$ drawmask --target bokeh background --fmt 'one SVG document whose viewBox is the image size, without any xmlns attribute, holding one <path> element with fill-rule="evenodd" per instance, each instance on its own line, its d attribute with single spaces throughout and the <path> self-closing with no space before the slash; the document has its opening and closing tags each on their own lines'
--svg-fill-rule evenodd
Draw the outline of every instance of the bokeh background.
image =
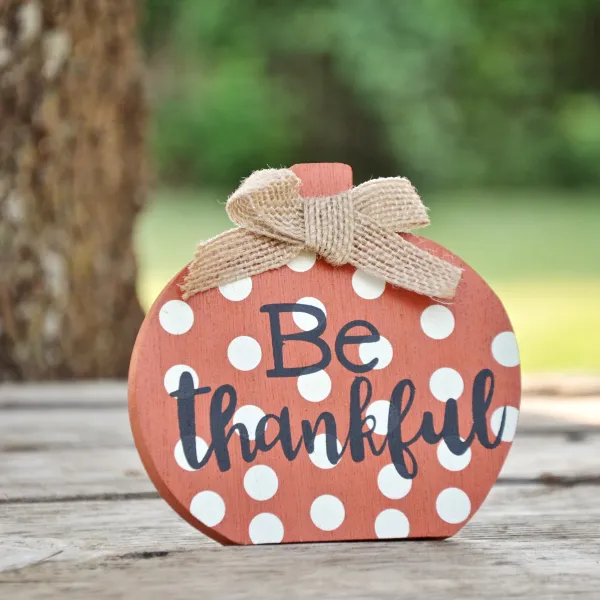
<svg viewBox="0 0 600 600">
<path fill-rule="evenodd" d="M 168 280 L 191 258 L 196 243 L 230 227 L 222 204 L 241 179 L 256 169 L 305 162 L 346 162 L 353 166 L 356 184 L 373 177 L 403 175 L 413 182 L 430 208 L 433 226 L 422 232 L 464 258 L 484 276 L 504 301 L 517 332 L 525 371 L 600 371 L 600 0 L 504 0 L 495 3 L 476 0 L 278 0 L 144 0 L 141 38 L 146 57 L 151 120 L 150 146 L 154 173 L 152 201 L 138 221 L 136 241 L 140 266 L 139 293 L 147 308 Z"/>
</svg>

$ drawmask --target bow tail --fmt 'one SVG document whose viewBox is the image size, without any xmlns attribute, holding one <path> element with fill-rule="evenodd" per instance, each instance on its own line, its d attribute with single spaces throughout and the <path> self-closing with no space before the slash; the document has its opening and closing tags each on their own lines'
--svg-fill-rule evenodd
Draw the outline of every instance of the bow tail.
<svg viewBox="0 0 600 600">
<path fill-rule="evenodd" d="M 222 285 L 234 282 L 246 277 L 251 277 L 269 270 L 281 267 L 291 261 L 303 248 L 302 244 L 295 245 L 257 234 L 241 228 L 229 230 L 209 240 L 198 245 L 194 259 L 189 265 L 187 274 L 181 287 L 183 300 L 186 300 L 194 294 Z"/>
<path fill-rule="evenodd" d="M 376 222 L 368 217 L 363 217 L 355 222 L 354 245 L 349 262 L 354 266 L 399 287 L 424 295 L 441 299 L 452 299 L 455 295 L 462 273 L 460 268 L 425 251 L 405 240 L 398 234 L 380 227 Z"/>
</svg>

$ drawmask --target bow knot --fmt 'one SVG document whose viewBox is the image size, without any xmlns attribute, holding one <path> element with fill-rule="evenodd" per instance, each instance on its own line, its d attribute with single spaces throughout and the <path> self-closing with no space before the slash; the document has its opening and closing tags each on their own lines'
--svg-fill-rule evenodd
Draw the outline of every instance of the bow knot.
<svg viewBox="0 0 600 600">
<path fill-rule="evenodd" d="M 227 214 L 238 227 L 199 245 L 182 288 L 185 298 L 202 291 L 283 266 L 304 250 L 310 249 L 332 265 L 338 266 L 348 263 L 390 283 L 421 294 L 446 299 L 453 298 L 462 273 L 459 268 L 415 246 L 397 234 L 430 224 L 426 210 L 414 188 L 406 178 L 385 178 L 372 180 L 342 193 L 324 197 L 304 198 L 300 195 L 300 180 L 292 171 L 285 169 L 268 169 L 252 173 L 227 201 Z"/>
<path fill-rule="evenodd" d="M 304 211 L 305 241 L 306 247 L 313 251 L 334 266 L 340 266 L 347 263 L 350 259 L 354 240 L 354 208 L 351 194 L 344 192 L 337 195 L 322 197 L 304 198 Z"/>
</svg>

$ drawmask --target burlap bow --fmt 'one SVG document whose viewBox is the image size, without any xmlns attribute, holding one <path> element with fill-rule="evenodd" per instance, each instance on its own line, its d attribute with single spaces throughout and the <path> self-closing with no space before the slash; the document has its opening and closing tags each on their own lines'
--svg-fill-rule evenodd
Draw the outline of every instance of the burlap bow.
<svg viewBox="0 0 600 600">
<path fill-rule="evenodd" d="M 231 220 L 239 226 L 199 245 L 182 287 L 184 300 L 196 293 L 284 266 L 305 249 L 313 251 L 332 265 L 349 264 L 389 283 L 421 294 L 442 299 L 453 299 L 462 273 L 461 269 L 411 244 L 397 234 L 429 225 L 426 209 L 411 184 L 406 178 L 382 178 L 369 181 L 340 194 L 324 197 L 305 198 L 300 195 L 300 179 L 289 169 L 267 169 L 252 173 L 228 200 L 226 209 Z"/>
</svg>

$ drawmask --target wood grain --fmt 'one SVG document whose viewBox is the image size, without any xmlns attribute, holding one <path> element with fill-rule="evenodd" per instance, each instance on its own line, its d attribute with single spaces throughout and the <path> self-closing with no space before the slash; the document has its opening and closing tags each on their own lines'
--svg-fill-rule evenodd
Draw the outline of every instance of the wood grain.
<svg viewBox="0 0 600 600">
<path fill-rule="evenodd" d="M 118 409 L 108 405 L 106 409 L 69 406 L 62 409 L 47 409 L 37 408 L 22 410 L 0 411 L 0 453 L 29 452 L 41 452 L 53 449 L 72 449 L 133 448 L 131 429 L 127 418 L 125 401 Z M 41 429 L 35 426 L 39 422 L 44 422 L 45 426 Z"/>
<path fill-rule="evenodd" d="M 579 396 L 596 396 L 600 395 L 600 377 L 596 374 L 583 374 L 566 376 L 558 373 L 540 373 L 536 374 L 527 374 L 523 379 L 523 388 L 524 392 L 531 396 L 537 395 L 544 396 L 551 396 L 559 398 Z"/>
<path fill-rule="evenodd" d="M 290 168 L 302 181 L 300 191 L 303 196 L 308 197 L 315 197 L 336 194 L 347 190 L 353 186 L 353 176 L 351 166 L 341 163 L 304 163 L 294 165 Z"/>
<path fill-rule="evenodd" d="M 0 467 L 0 477 L 9 486 L 4 486 L 0 492 L 0 499 L 29 498 L 56 498 L 71 496 L 106 494 L 146 493 L 155 491 L 144 473 L 139 459 L 134 449 L 99 449 L 90 454 L 77 453 L 67 450 L 11 453 Z M 525 480 L 556 477 L 571 480 L 600 477 L 600 436 L 586 437 L 582 440 L 570 441 L 563 436 L 538 438 L 518 437 L 514 445 L 514 451 L 506 462 L 499 480 Z"/>
<path fill-rule="evenodd" d="M 424 542 L 319 544 L 265 547 L 222 548 L 185 525 L 160 501 L 108 503 L 66 503 L 58 513 L 49 506 L 33 517 L 29 506 L 16 507 L 15 517 L 21 525 L 9 525 L 8 536 L 10 547 L 27 549 L 33 564 L 0 572 L 0 590 L 5 597 L 17 600 L 35 598 L 115 598 L 132 597 L 155 598 L 281 598 L 407 598 L 422 597 L 474 599 L 515 597 L 552 598 L 594 598 L 600 581 L 600 510 L 595 494 L 597 487 L 549 490 L 542 486 L 494 489 L 486 506 L 467 527 L 453 540 Z M 45 529 L 46 537 L 40 537 L 39 528 Z"/>
<path fill-rule="evenodd" d="M 60 552 L 55 561 L 81 562 L 100 557 L 117 557 L 136 552 L 182 552 L 216 545 L 210 538 L 203 536 L 172 512 L 168 505 L 159 498 L 150 499 L 131 497 L 125 500 L 86 500 L 36 503 L 16 502 L 8 509 L 0 507 L 0 528 L 4 541 L 9 539 L 33 548 L 37 543 L 47 552 Z M 520 484 L 513 486 L 496 486 L 481 510 L 459 536 L 461 540 L 483 540 L 507 537 L 516 539 L 524 538 L 548 541 L 553 534 L 581 538 L 595 538 L 600 532 L 600 505 L 595 500 L 599 487 L 587 485 L 572 487 L 547 486 L 542 484 Z"/>
<path fill-rule="evenodd" d="M 85 399 L 79 406 L 75 401 L 62 405 L 51 404 L 45 408 L 29 403 L 27 395 L 23 394 L 18 407 L 0 408 L 0 453 L 26 452 L 68 449 L 133 448 L 133 443 L 131 431 L 126 412 L 126 399 L 119 394 L 113 400 L 107 395 L 102 403 L 90 405 Z M 600 433 L 600 397 L 585 396 L 571 398 L 568 403 L 557 402 L 555 397 L 527 396 L 520 415 L 517 440 L 524 436 L 539 436 L 555 434 L 577 439 L 580 434 L 595 435 Z M 47 425 L 41 428 L 36 425 L 42 421 Z"/>
<path fill-rule="evenodd" d="M 39 408 L 43 409 L 64 408 L 70 406 L 77 408 L 100 408 L 121 407 L 127 403 L 127 381 L 106 379 L 106 380 L 48 382 L 38 383 L 0 383 L 0 410 L 12 408 L 16 409 Z M 543 400 L 586 399 L 594 400 L 600 397 L 600 375 L 566 375 L 557 373 L 542 373 L 538 374 L 523 374 L 522 381 L 523 397 L 538 397 Z"/>
<path fill-rule="evenodd" d="M 32 408 L 29 402 L 38 397 L 39 386 L 24 386 L 19 390 L 20 408 L 0 408 L 0 496 L 0 501 L 15 501 L 22 497 L 29 500 L 114 494 L 152 494 L 154 489 L 145 475 L 132 443 L 122 385 L 112 387 L 113 398 L 102 383 L 93 391 L 93 384 L 82 384 L 82 394 L 74 394 L 76 386 L 67 386 L 74 400 L 65 409 L 55 405 L 47 410 Z M 551 476 L 573 479 L 600 477 L 600 452 L 597 441 L 600 436 L 600 428 L 586 424 L 590 414 L 600 413 L 600 398 L 572 399 L 567 402 L 526 397 L 523 404 L 518 434 L 511 454 L 500 476 L 499 482 L 535 479 Z M 565 413 L 573 403 L 580 407 L 578 421 L 543 415 L 562 407 L 559 413 Z M 105 409 L 88 408 L 87 398 L 91 394 L 105 399 Z M 77 396 L 81 399 L 78 406 L 75 400 Z"/>
<path fill-rule="evenodd" d="M 15 600 L 65 599 L 170 598 L 239 599 L 362 599 L 447 598 L 465 600 L 485 598 L 572 598 L 595 600 L 600 582 L 600 485 L 549 478 L 536 482 L 542 468 L 568 468 L 572 474 L 599 473 L 598 429 L 587 425 L 588 414 L 600 408 L 600 399 L 590 399 L 570 422 L 555 417 L 551 428 L 528 409 L 529 399 L 523 401 L 520 430 L 501 478 L 476 516 L 455 538 L 441 542 L 357 543 L 223 548 L 188 525 L 151 491 L 152 487 L 145 476 L 123 476 L 136 454 L 127 435 L 126 407 L 116 385 L 113 396 L 104 393 L 103 385 L 83 384 L 82 389 L 106 400 L 106 410 L 92 409 L 72 383 L 73 403 L 44 411 L 30 407 L 28 400 L 38 395 L 39 387 L 18 389 L 24 409 L 0 408 L 0 442 L 14 429 L 49 444 L 74 444 L 59 451 L 33 447 L 27 452 L 0 452 L 0 494 L 11 501 L 0 503 L 0 597 Z M 124 448 L 103 448 L 101 431 L 113 428 L 119 430 L 116 438 L 126 443 Z M 562 407 L 557 414 L 566 414 L 570 398 L 547 400 L 547 407 Z M 19 501 L 19 488 L 25 485 L 28 496 Z M 44 414 L 52 417 L 52 427 L 45 427 Z M 504 478 L 505 472 L 518 476 L 519 481 Z M 108 418 L 101 426 L 96 422 L 102 413 Z M 110 500 L 110 489 L 122 494 Z M 79 418 L 78 439 L 72 437 Z M 60 500 L 74 492 L 75 500 Z M 7 424 L 6 417 L 19 417 Z"/>
<path fill-rule="evenodd" d="M 8 383 L 0 384 L 0 410 L 37 408 L 45 410 L 70 407 L 79 408 L 98 408 L 121 407 L 127 404 L 127 382 L 119 380 L 94 380 L 92 381 L 72 381 L 16 384 Z"/>
<path fill-rule="evenodd" d="M 534 540 L 521 539 L 516 542 L 492 540 L 486 542 L 465 543 L 458 541 L 451 549 L 446 542 L 427 542 L 417 545 L 381 543 L 371 545 L 347 544 L 341 547 L 309 546 L 300 551 L 295 547 L 265 548 L 250 554 L 243 547 L 224 561 L 219 548 L 191 551 L 183 553 L 138 555 L 74 566 L 68 564 L 47 562 L 26 569 L 26 573 L 15 571 L 1 576 L 1 590 L 10 600 L 104 598 L 185 599 L 199 596 L 204 599 L 250 599 L 313 598 L 367 600 L 377 599 L 452 598 L 467 600 L 486 598 L 534 598 L 538 600 L 555 600 L 559 598 L 596 599 L 598 587 L 598 543 L 594 540 L 560 539 L 550 545 Z"/>
</svg>

